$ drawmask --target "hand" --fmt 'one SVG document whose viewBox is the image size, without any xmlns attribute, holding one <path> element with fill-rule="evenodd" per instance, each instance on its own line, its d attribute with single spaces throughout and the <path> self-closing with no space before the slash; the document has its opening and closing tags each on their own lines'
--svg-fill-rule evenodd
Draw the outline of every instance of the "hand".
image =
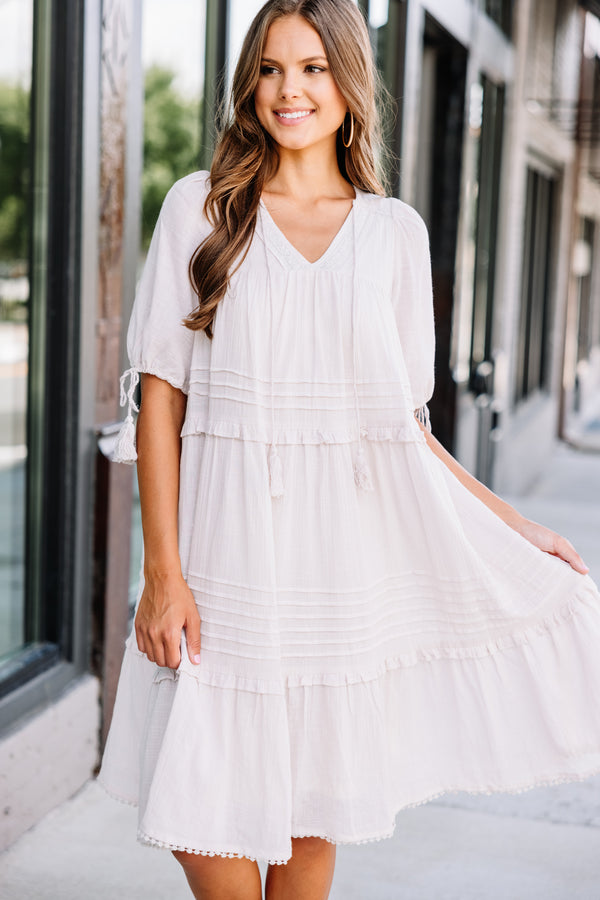
<svg viewBox="0 0 600 900">
<path fill-rule="evenodd" d="M 522 517 L 515 529 L 524 537 L 540 549 L 569 563 L 574 570 L 582 574 L 587 574 L 590 570 L 568 540 L 546 527 Z"/>
<path fill-rule="evenodd" d="M 146 577 L 144 589 L 138 608 L 134 623 L 139 651 L 147 655 L 148 659 L 158 665 L 175 669 L 179 666 L 181 659 L 180 641 L 182 628 L 185 628 L 188 650 L 191 662 L 199 663 L 200 639 L 200 618 L 192 593 L 181 574 L 162 577 Z"/>
</svg>

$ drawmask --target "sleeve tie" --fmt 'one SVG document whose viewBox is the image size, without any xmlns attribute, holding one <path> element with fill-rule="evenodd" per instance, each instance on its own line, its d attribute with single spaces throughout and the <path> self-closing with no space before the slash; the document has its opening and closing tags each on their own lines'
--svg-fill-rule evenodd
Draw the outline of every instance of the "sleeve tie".
<svg viewBox="0 0 600 900">
<path fill-rule="evenodd" d="M 135 439 L 136 435 L 136 428 L 133 416 L 134 412 L 140 412 L 135 400 L 135 392 L 140 379 L 138 369 L 129 367 L 120 378 L 120 406 L 127 406 L 127 414 L 119 432 L 113 457 L 113 461 L 131 465 L 137 461 L 137 455 Z M 126 390 L 126 379 L 129 378 L 129 385 Z"/>
</svg>

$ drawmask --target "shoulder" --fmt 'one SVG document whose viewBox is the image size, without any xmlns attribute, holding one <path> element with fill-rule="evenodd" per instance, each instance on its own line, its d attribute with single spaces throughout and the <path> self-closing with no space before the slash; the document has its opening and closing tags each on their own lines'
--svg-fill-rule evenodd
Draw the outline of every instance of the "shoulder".
<svg viewBox="0 0 600 900">
<path fill-rule="evenodd" d="M 166 194 L 161 208 L 160 219 L 164 225 L 182 227 L 188 222 L 196 229 L 199 218 L 204 218 L 203 205 L 210 187 L 210 179 L 208 170 L 201 170 L 189 174 L 178 180 L 173 184 Z"/>
<path fill-rule="evenodd" d="M 380 219 L 383 224 L 387 224 L 390 229 L 401 232 L 404 238 L 411 238 L 420 243 L 428 239 L 428 230 L 424 220 L 418 211 L 406 202 L 394 197 L 386 197 L 374 194 L 363 193 L 364 206 L 368 213 Z"/>
</svg>

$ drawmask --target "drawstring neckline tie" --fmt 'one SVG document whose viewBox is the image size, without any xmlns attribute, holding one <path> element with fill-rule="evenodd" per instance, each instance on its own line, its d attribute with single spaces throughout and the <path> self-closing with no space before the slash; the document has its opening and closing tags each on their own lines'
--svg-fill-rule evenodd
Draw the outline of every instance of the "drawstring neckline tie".
<svg viewBox="0 0 600 900">
<path fill-rule="evenodd" d="M 261 232 L 267 271 L 270 313 L 270 406 L 271 440 L 268 453 L 268 466 L 270 493 L 273 498 L 284 496 L 283 469 L 275 438 L 274 388 L 274 363 L 275 349 L 274 334 L 273 289 L 271 273 L 268 256 L 264 220 L 261 215 Z"/>
<path fill-rule="evenodd" d="M 362 441 L 360 415 L 360 408 L 357 383 L 359 366 L 358 361 L 358 294 L 356 281 L 358 246 L 355 209 L 354 205 L 351 213 L 353 220 L 353 224 L 352 306 L 351 311 L 353 386 L 355 414 L 358 448 L 353 467 L 355 484 L 362 489 L 369 491 L 373 491 L 373 484 L 370 470 L 363 450 Z M 358 190 L 355 195 L 358 199 Z"/>
<path fill-rule="evenodd" d="M 119 432 L 113 457 L 113 461 L 128 464 L 136 463 L 137 457 L 135 438 L 135 425 L 133 417 L 134 412 L 140 412 L 135 400 L 136 389 L 139 382 L 139 371 L 133 367 L 126 370 L 120 377 L 120 403 L 121 407 L 127 406 L 127 414 Z M 126 390 L 126 381 L 129 377 L 129 385 Z"/>
</svg>

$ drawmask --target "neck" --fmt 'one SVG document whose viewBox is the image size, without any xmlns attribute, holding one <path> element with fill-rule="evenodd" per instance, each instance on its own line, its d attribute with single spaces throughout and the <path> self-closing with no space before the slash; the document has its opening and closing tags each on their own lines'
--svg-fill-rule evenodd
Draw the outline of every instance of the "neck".
<svg viewBox="0 0 600 900">
<path fill-rule="evenodd" d="M 291 150 L 279 147 L 279 164 L 276 174 L 265 186 L 267 193 L 280 194 L 304 204 L 324 197 L 335 198 L 345 197 L 352 198 L 354 194 L 353 188 L 342 175 L 338 166 L 334 143 L 326 149 L 318 145 L 301 150 Z"/>
</svg>

